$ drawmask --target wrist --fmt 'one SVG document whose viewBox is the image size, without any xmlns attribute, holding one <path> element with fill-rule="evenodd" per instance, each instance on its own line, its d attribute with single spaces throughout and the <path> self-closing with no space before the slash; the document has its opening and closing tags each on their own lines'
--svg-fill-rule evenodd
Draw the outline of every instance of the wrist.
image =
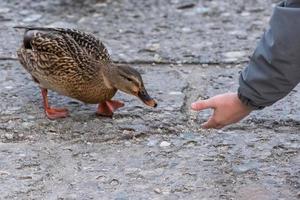
<svg viewBox="0 0 300 200">
<path fill-rule="evenodd" d="M 238 91 L 238 97 L 241 103 L 247 107 L 248 109 L 252 111 L 253 110 L 261 110 L 265 107 L 264 106 L 260 106 L 256 104 L 250 99 L 243 95 L 240 91 L 239 89 Z"/>
</svg>

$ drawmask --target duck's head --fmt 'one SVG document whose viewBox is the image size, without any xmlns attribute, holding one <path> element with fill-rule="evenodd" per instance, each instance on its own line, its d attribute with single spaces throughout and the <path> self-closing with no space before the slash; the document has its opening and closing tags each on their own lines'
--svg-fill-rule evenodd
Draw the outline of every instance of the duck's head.
<svg viewBox="0 0 300 200">
<path fill-rule="evenodd" d="M 144 103 L 149 106 L 154 107 L 158 106 L 157 105 L 156 101 L 151 97 L 150 97 L 145 88 L 144 85 L 142 78 L 139 72 L 133 68 L 127 65 L 119 64 L 112 64 L 107 70 L 107 76 L 104 77 L 106 84 L 107 84 L 128 94 L 136 96 Z"/>
</svg>

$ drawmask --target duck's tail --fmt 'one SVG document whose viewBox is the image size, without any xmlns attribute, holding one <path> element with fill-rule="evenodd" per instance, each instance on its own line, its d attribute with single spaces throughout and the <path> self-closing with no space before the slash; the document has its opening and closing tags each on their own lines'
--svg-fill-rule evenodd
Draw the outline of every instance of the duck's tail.
<svg viewBox="0 0 300 200">
<path fill-rule="evenodd" d="M 42 27 L 26 26 L 15 26 L 12 28 L 19 29 L 33 30 L 48 31 L 57 31 L 58 29 L 56 28 Z"/>
</svg>

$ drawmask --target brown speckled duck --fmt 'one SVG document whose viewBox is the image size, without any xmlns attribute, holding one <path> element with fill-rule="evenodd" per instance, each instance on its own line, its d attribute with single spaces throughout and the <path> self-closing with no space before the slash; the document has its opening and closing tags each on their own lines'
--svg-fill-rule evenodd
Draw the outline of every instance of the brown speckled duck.
<svg viewBox="0 0 300 200">
<path fill-rule="evenodd" d="M 110 117 L 112 116 L 114 111 L 124 105 L 124 103 L 116 100 L 112 100 L 112 98 L 118 90 L 139 97 L 147 106 L 156 107 L 157 103 L 148 94 L 144 86 L 141 75 L 134 69 L 126 65 L 116 64 L 112 62 L 104 45 L 92 35 L 72 29 L 57 28 L 27 27 L 18 26 L 17 28 L 25 29 L 23 44 L 17 52 L 19 60 L 22 65 L 31 75 L 34 81 L 39 84 L 42 94 L 45 112 L 49 119 L 54 119 L 68 116 L 68 110 L 63 108 L 51 108 L 48 102 L 47 93 L 48 89 L 58 92 L 60 94 L 91 104 L 98 104 L 97 114 Z"/>
</svg>

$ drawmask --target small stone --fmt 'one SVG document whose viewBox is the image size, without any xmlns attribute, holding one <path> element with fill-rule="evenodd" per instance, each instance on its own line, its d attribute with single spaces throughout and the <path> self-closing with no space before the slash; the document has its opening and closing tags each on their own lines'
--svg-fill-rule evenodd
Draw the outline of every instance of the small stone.
<svg viewBox="0 0 300 200">
<path fill-rule="evenodd" d="M 157 52 L 160 48 L 160 44 L 158 43 L 154 43 L 152 44 L 148 44 L 145 49 L 146 50 L 150 52 Z"/>
<path fill-rule="evenodd" d="M 198 7 L 195 9 L 195 13 L 202 14 L 206 14 L 210 12 L 212 10 L 210 8 L 206 7 Z"/>
<path fill-rule="evenodd" d="M 124 130 L 123 133 L 125 135 L 133 134 L 132 133 L 132 131 L 128 130 Z"/>
<path fill-rule="evenodd" d="M 152 139 L 148 141 L 147 146 L 148 146 L 152 147 L 157 145 L 158 141 L 156 140 L 152 140 Z"/>
<path fill-rule="evenodd" d="M 8 90 L 14 89 L 13 88 L 13 86 L 10 85 L 3 87 Z"/>
<path fill-rule="evenodd" d="M 9 107 L 8 110 L 13 111 L 17 111 L 21 109 L 21 107 Z"/>
<path fill-rule="evenodd" d="M 118 182 L 120 181 L 116 179 L 112 179 L 109 183 L 111 183 L 109 184 L 115 186 L 121 184 Z"/>
<path fill-rule="evenodd" d="M 162 193 L 162 190 L 159 188 L 155 188 L 154 191 L 155 193 L 160 194 Z"/>
<path fill-rule="evenodd" d="M 174 111 L 174 108 L 170 106 L 166 106 L 165 108 L 164 106 L 164 110 L 169 111 Z"/>
<path fill-rule="evenodd" d="M 173 91 L 169 92 L 169 95 L 183 95 L 183 93 L 179 91 Z"/>
<path fill-rule="evenodd" d="M 243 57 L 247 55 L 246 54 L 244 51 L 230 51 L 232 52 L 227 52 L 223 53 L 224 58 L 225 56 L 225 61 L 228 62 L 234 62 Z"/>
<path fill-rule="evenodd" d="M 136 168 L 127 168 L 126 167 L 125 172 L 126 175 L 135 174 L 139 173 L 141 170 L 142 169 Z"/>
<path fill-rule="evenodd" d="M 197 145 L 197 141 L 189 141 L 185 143 L 184 142 L 183 146 L 190 147 L 196 146 Z"/>
<path fill-rule="evenodd" d="M 4 171 L 0 171 L 0 176 L 4 176 L 9 175 L 9 172 Z"/>
<path fill-rule="evenodd" d="M 22 20 L 24 21 L 22 22 L 34 22 L 40 19 L 41 17 L 42 19 L 42 15 L 40 14 L 33 14 L 31 15 L 30 15 Z"/>
<path fill-rule="evenodd" d="M 29 15 L 30 11 L 28 10 L 21 10 L 21 11 L 17 13 L 24 16 L 26 15 Z"/>
<path fill-rule="evenodd" d="M 247 39 L 247 33 L 244 31 L 236 30 L 232 30 L 234 31 L 231 31 L 227 34 L 234 35 L 239 39 Z"/>
<path fill-rule="evenodd" d="M 241 16 L 245 17 L 250 16 L 251 13 L 249 12 L 245 12 L 247 11 L 243 12 L 242 11 Z"/>
<path fill-rule="evenodd" d="M 168 147 L 172 144 L 166 141 L 164 141 L 160 143 L 160 147 Z"/>
<path fill-rule="evenodd" d="M 133 144 L 129 141 L 125 141 L 124 143 L 126 147 L 129 147 Z"/>
<path fill-rule="evenodd" d="M 191 28 L 187 27 L 183 27 L 182 30 L 182 32 L 187 33 L 189 33 L 193 30 Z"/>
<path fill-rule="evenodd" d="M 26 119 L 32 120 L 36 118 L 36 117 L 32 115 L 28 115 L 27 114 Z"/>
<path fill-rule="evenodd" d="M 13 139 L 13 134 L 6 133 L 5 136 L 6 139 L 11 140 Z"/>
<path fill-rule="evenodd" d="M 183 139 L 187 140 L 191 140 L 195 138 L 195 133 L 189 132 L 185 132 L 181 134 L 180 133 L 180 137 Z"/>
<path fill-rule="evenodd" d="M 154 56 L 154 60 L 157 62 L 161 62 L 162 59 L 159 54 L 155 54 Z"/>
<path fill-rule="evenodd" d="M 33 124 L 29 122 L 23 122 L 22 125 L 22 127 L 26 128 L 30 128 Z"/>
<path fill-rule="evenodd" d="M 99 3 L 97 3 L 93 6 L 97 8 L 103 7 L 107 7 L 107 3 L 101 2 Z"/>
<path fill-rule="evenodd" d="M 105 182 L 107 180 L 106 176 L 102 175 L 100 175 L 96 177 L 97 180 L 101 182 Z"/>
<path fill-rule="evenodd" d="M 11 10 L 9 8 L 0 8 L 0 13 L 7 13 Z"/>
<path fill-rule="evenodd" d="M 258 164 L 259 163 L 253 162 L 249 162 L 247 163 L 233 166 L 233 170 L 235 173 L 239 173 L 239 174 L 248 172 L 248 171 L 257 169 L 259 167 Z"/>
</svg>

